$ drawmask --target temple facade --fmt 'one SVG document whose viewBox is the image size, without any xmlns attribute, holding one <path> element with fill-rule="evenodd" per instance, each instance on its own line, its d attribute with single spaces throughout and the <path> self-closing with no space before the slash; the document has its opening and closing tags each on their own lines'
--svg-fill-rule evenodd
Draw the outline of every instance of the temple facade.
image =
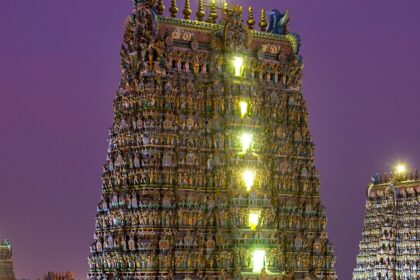
<svg viewBox="0 0 420 280">
<path fill-rule="evenodd" d="M 299 53 L 300 41 L 298 34 L 288 31 L 289 13 L 273 10 L 267 13 L 262 11 L 258 31 L 251 6 L 245 13 L 240 6 L 223 5 L 219 8 L 213 0 L 207 6 L 200 0 L 195 19 L 191 19 L 192 11 L 188 0 L 183 5 L 182 18 L 177 17 L 179 9 L 175 0 L 171 1 L 167 18 L 163 1 L 135 1 L 133 12 L 126 20 L 121 55 L 122 78 L 114 101 L 114 121 L 109 133 L 109 148 L 102 178 L 102 197 L 98 205 L 94 238 L 89 259 L 89 279 L 335 279 L 333 248 L 327 237 L 325 210 L 320 201 L 318 174 L 314 164 L 314 148 L 308 128 L 308 115 L 301 87 L 303 61 Z"/>
<path fill-rule="evenodd" d="M 362 239 L 359 246 L 360 251 L 357 257 L 357 264 L 353 273 L 353 280 L 369 280 L 374 279 L 383 280 L 412 280 L 419 279 L 420 272 L 419 259 L 420 213 L 419 201 L 420 181 L 417 171 L 409 172 L 402 167 L 397 172 L 389 174 L 373 176 L 372 183 L 368 186 L 365 218 Z"/>
<path fill-rule="evenodd" d="M 8 240 L 3 240 L 0 244 L 0 280 L 15 280 L 15 277 L 13 269 L 12 254 L 12 248 Z"/>
</svg>

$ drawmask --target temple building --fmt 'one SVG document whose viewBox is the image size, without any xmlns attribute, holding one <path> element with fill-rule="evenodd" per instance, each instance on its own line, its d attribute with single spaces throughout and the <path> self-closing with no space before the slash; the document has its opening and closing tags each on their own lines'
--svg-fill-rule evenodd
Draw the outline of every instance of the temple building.
<svg viewBox="0 0 420 280">
<path fill-rule="evenodd" d="M 303 62 L 300 53 L 300 35 L 288 31 L 289 13 L 276 10 L 262 11 L 257 29 L 252 7 L 244 11 L 241 6 L 224 3 L 219 7 L 214 0 L 208 3 L 198 0 L 198 8 L 193 19 L 189 0 L 183 3 L 182 18 L 177 17 L 179 10 L 176 0 L 172 0 L 166 13 L 163 1 L 134 0 L 134 10 L 126 20 L 121 53 L 122 78 L 114 101 L 114 119 L 109 134 L 109 147 L 102 178 L 102 196 L 97 209 L 96 228 L 89 258 L 89 279 L 267 279 L 336 279 L 333 248 L 327 237 L 325 209 L 320 200 L 318 172 L 314 164 L 314 146 L 308 128 L 308 114 L 301 88 Z"/>
<path fill-rule="evenodd" d="M 0 244 L 0 280 L 15 280 L 15 277 L 13 269 L 12 254 L 12 248 L 8 240 L 3 240 Z"/>
<path fill-rule="evenodd" d="M 360 251 L 357 257 L 357 264 L 353 273 L 353 280 L 383 279 L 394 280 L 409 280 L 419 279 L 420 272 L 419 259 L 420 213 L 419 203 L 420 181 L 417 171 L 407 171 L 404 165 L 399 165 L 393 173 L 382 175 L 373 175 L 372 182 L 368 187 L 367 194 L 366 211 L 362 239 L 359 246 Z"/>
</svg>

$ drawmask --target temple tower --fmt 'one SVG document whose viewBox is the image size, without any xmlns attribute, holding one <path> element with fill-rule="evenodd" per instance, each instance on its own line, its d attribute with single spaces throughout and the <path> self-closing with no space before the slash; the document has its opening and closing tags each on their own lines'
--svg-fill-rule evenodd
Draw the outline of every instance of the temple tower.
<svg viewBox="0 0 420 280">
<path fill-rule="evenodd" d="M 7 240 L 3 240 L 0 244 L 0 280 L 15 280 L 15 277 L 13 269 L 12 254 L 12 248 L 10 244 Z"/>
<path fill-rule="evenodd" d="M 419 279 L 420 272 L 419 261 L 419 243 L 418 238 L 420 234 L 420 209 L 419 205 L 420 181 L 417 171 L 407 171 L 403 165 L 399 165 L 394 173 L 381 175 L 377 174 L 372 177 L 372 183 L 368 186 L 367 193 L 366 211 L 362 236 L 359 247 L 360 251 L 357 257 L 357 264 L 353 273 L 353 280 L 382 279 L 397 280 Z"/>
<path fill-rule="evenodd" d="M 325 210 L 320 201 L 318 173 L 314 165 L 314 147 L 308 129 L 308 115 L 301 90 L 302 62 L 299 36 L 288 31 L 289 15 L 278 11 L 261 12 L 260 31 L 254 29 L 255 22 L 252 8 L 248 8 L 248 19 L 244 20 L 241 6 L 218 5 L 214 0 L 206 4 L 200 0 L 196 14 L 191 9 L 189 0 L 184 3 L 181 18 L 176 17 L 180 10 L 175 0 L 169 3 L 170 18 L 163 16 L 165 9 L 163 1 L 137 1 L 125 25 L 124 41 L 121 51 L 122 78 L 114 103 L 114 121 L 110 131 L 107 161 L 104 167 L 102 193 L 96 219 L 95 241 L 91 247 L 89 279 L 335 279 L 333 248 L 327 238 Z M 196 20 L 191 19 L 192 14 L 198 15 Z"/>
</svg>

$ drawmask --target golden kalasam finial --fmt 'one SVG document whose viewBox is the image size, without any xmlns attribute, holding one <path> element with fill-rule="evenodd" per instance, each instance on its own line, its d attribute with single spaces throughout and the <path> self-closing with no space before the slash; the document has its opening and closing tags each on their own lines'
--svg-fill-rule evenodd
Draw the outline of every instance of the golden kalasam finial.
<svg viewBox="0 0 420 280">
<path fill-rule="evenodd" d="M 243 8 L 243 7 L 237 4 L 236 4 L 232 6 L 232 9 L 228 9 L 227 12 L 233 12 L 237 14 L 241 14 L 242 16 Z"/>
<path fill-rule="evenodd" d="M 266 16 L 264 8 L 263 10 L 262 8 L 261 12 L 260 27 L 262 32 L 266 31 L 266 29 L 268 25 L 267 21 L 266 20 Z"/>
<path fill-rule="evenodd" d="M 227 2 L 224 2 L 223 6 L 223 10 L 224 14 L 227 14 L 225 15 L 229 14 L 229 6 Z"/>
<path fill-rule="evenodd" d="M 185 20 L 186 19 L 190 19 L 190 17 L 192 13 L 190 2 L 190 0 L 185 0 L 185 4 L 183 12 Z"/>
<path fill-rule="evenodd" d="M 196 13 L 197 19 L 199 21 L 203 21 L 203 19 L 205 15 L 203 0 L 199 0 L 198 5 L 198 9 Z"/>
<path fill-rule="evenodd" d="M 178 8 L 177 5 L 176 0 L 171 0 L 171 4 L 169 10 L 169 11 L 171 15 L 171 17 L 176 17 L 178 12 Z"/>
<path fill-rule="evenodd" d="M 249 28 L 252 29 L 253 29 L 255 24 L 255 20 L 253 16 L 253 8 L 250 6 L 249 5 L 248 12 L 248 19 L 247 23 Z"/>
<path fill-rule="evenodd" d="M 217 17 L 218 16 L 217 13 L 216 0 L 211 0 L 210 7 L 210 13 L 208 21 L 211 23 L 216 23 Z"/>
<path fill-rule="evenodd" d="M 163 5 L 163 0 L 158 0 L 158 5 L 156 7 L 157 10 L 159 15 L 163 15 L 165 8 L 164 3 Z"/>
</svg>

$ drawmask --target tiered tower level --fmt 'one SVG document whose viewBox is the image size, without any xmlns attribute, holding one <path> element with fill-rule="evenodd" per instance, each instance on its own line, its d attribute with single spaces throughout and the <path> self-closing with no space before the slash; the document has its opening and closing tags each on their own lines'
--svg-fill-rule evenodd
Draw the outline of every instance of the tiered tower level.
<svg viewBox="0 0 420 280">
<path fill-rule="evenodd" d="M 353 274 L 353 280 L 369 280 L 373 279 L 404 280 L 410 280 L 419 279 L 420 271 L 419 256 L 420 240 L 419 242 L 420 230 L 420 210 L 419 206 L 420 192 L 420 180 L 417 171 L 407 172 L 402 169 L 403 172 L 392 173 L 388 175 L 375 175 L 372 179 L 373 182 L 368 186 L 367 194 L 366 211 L 362 239 L 359 246 L 360 251 L 357 257 L 357 264 Z"/>
<path fill-rule="evenodd" d="M 300 42 L 298 34 L 288 32 L 288 14 L 277 11 L 262 12 L 259 31 L 254 30 L 255 21 L 250 7 L 246 24 L 242 19 L 242 7 L 224 5 L 218 9 L 214 1 L 210 3 L 207 13 L 201 0 L 198 4 L 197 19 L 192 21 L 189 1 L 184 2 L 183 19 L 176 18 L 178 8 L 175 0 L 170 3 L 170 17 L 164 17 L 164 3 L 134 1 L 134 10 L 125 23 L 124 41 L 121 51 L 122 78 L 114 104 L 114 122 L 110 131 L 108 156 L 103 175 L 103 192 L 96 219 L 95 241 L 91 247 L 89 279 L 335 279 L 333 248 L 327 239 L 325 210 L 320 201 L 318 176 L 314 163 L 314 147 L 308 129 L 308 115 L 301 89 L 302 61 L 299 55 Z"/>
<path fill-rule="evenodd" d="M 7 240 L 3 240 L 0 244 L 0 280 L 15 280 L 14 271 L 13 272 L 12 252 L 12 248 L 10 244 Z"/>
</svg>

